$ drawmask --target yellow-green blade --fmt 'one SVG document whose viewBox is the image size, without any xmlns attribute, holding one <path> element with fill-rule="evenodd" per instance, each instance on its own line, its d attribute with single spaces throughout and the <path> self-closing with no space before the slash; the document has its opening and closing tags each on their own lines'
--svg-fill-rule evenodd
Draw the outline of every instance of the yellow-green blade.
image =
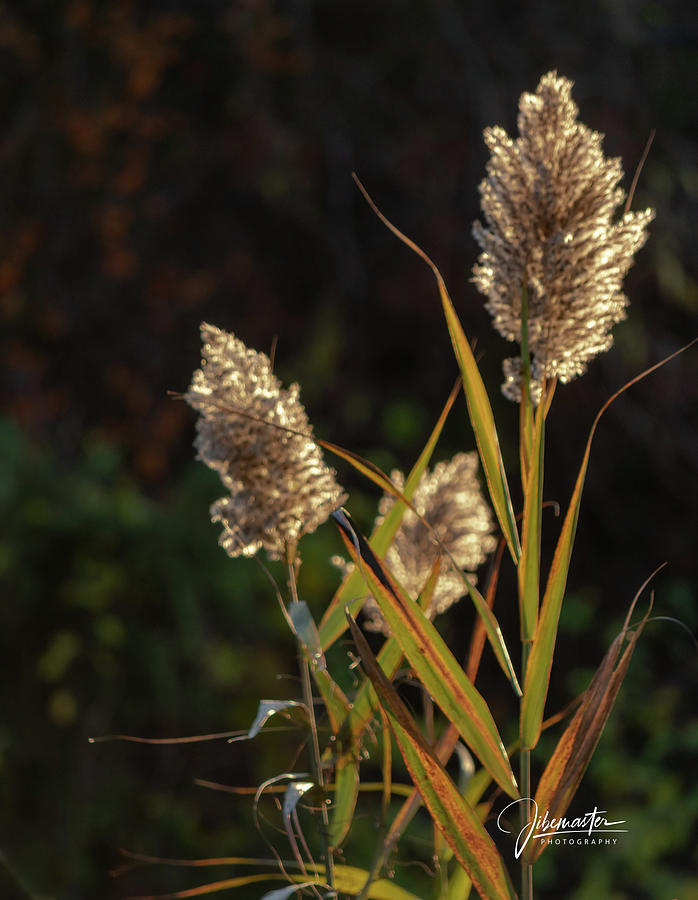
<svg viewBox="0 0 698 900">
<path fill-rule="evenodd" d="M 592 424 L 577 479 L 556 548 L 549 575 L 525 675 L 524 692 L 521 717 L 521 744 L 526 750 L 535 747 L 539 738 L 551 671 L 560 613 L 565 590 L 578 519 L 584 483 L 589 461 L 591 446 L 596 429 L 603 414 L 616 399 L 630 387 L 696 343 L 695 339 L 629 381 L 605 402 Z"/>
<path fill-rule="evenodd" d="M 351 827 L 357 802 L 359 786 L 359 776 L 358 761 L 355 748 L 351 745 L 346 748 L 341 748 L 335 763 L 335 778 L 333 800 L 329 825 L 329 842 L 331 847 L 335 849 L 340 847 L 345 839 Z"/>
<path fill-rule="evenodd" d="M 457 865 L 454 871 L 450 874 L 449 879 L 448 889 L 444 900 L 468 900 L 471 896 L 472 882 L 468 875 L 461 865 Z"/>
<path fill-rule="evenodd" d="M 517 564 L 520 553 L 520 544 L 505 470 L 490 402 L 473 354 L 440 274 L 436 269 L 437 280 L 447 324 L 455 353 L 462 375 L 469 413 L 493 507 L 513 560 Z"/>
<path fill-rule="evenodd" d="M 470 418 L 494 509 L 514 562 L 518 562 L 520 550 L 519 539 L 506 474 L 503 463 L 494 418 L 488 396 L 473 354 L 452 303 L 439 269 L 426 253 L 389 221 L 379 210 L 355 174 L 354 179 L 370 206 L 390 231 L 425 261 L 431 268 L 436 278 L 448 328 L 463 380 Z"/>
</svg>

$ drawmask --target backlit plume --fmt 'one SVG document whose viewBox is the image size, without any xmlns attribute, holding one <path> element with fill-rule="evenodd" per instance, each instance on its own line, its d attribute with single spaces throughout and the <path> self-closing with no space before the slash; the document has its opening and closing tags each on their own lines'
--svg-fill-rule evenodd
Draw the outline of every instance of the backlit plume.
<svg viewBox="0 0 698 900">
<path fill-rule="evenodd" d="M 602 136 L 577 121 L 578 109 L 571 97 L 572 82 L 551 72 L 543 76 L 534 94 L 524 93 L 519 101 L 518 138 L 513 141 L 501 127 L 486 128 L 483 136 L 491 154 L 480 190 L 484 224 L 476 221 L 472 230 L 482 252 L 473 271 L 475 284 L 485 296 L 496 330 L 507 340 L 520 343 L 522 287 L 526 288 L 528 301 L 528 332 L 533 400 L 537 402 L 544 380 L 556 378 L 565 383 L 585 371 L 589 359 L 612 346 L 611 327 L 624 318 L 628 301 L 620 289 L 635 252 L 644 244 L 654 211 L 628 212 L 617 219 L 615 214 L 625 195 L 618 185 L 624 173 L 619 159 L 606 159 L 601 148 Z M 521 400 L 521 356 L 505 360 L 503 393 L 512 400 Z"/>
<path fill-rule="evenodd" d="M 432 527 L 461 570 L 465 571 L 470 581 L 475 582 L 474 572 L 496 546 L 491 510 L 482 496 L 477 476 L 478 460 L 476 452 L 456 454 L 451 460 L 438 463 L 431 472 L 425 472 L 416 488 L 412 501 L 415 508 Z M 441 555 L 441 567 L 428 614 L 430 618 L 443 612 L 467 592 L 463 580 L 435 541 L 432 535 L 409 508 L 404 514 L 400 527 L 385 557 L 387 567 L 410 596 L 415 599 L 423 589 L 437 558 Z M 368 597 L 362 608 L 367 618 L 364 626 L 369 630 L 388 632 L 388 627 L 375 601 Z M 376 525 L 387 515 L 395 501 L 393 495 L 385 494 L 381 500 Z M 405 478 L 402 472 L 396 470 L 391 473 L 391 480 L 401 491 L 404 487 Z M 334 558 L 334 563 L 346 571 L 352 566 Z"/>
<path fill-rule="evenodd" d="M 195 444 L 200 459 L 217 472 L 229 493 L 211 505 L 211 519 L 224 525 L 219 542 L 230 556 L 253 555 L 263 548 L 271 559 L 277 559 L 304 534 L 314 531 L 346 498 L 335 479 L 335 472 L 325 464 L 302 405 L 297 383 L 285 390 L 273 373 L 268 356 L 248 348 L 234 335 L 204 323 L 201 327 L 203 345 L 201 369 L 195 371 L 185 399 L 199 414 Z"/>
</svg>

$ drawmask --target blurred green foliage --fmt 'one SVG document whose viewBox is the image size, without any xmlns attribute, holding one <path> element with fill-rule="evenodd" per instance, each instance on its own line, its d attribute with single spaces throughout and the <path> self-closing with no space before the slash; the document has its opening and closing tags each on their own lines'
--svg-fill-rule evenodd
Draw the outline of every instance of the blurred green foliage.
<svg viewBox="0 0 698 900">
<path fill-rule="evenodd" d="M 698 672 L 698 655 L 694 639 L 675 623 L 660 619 L 649 623 L 639 642 L 633 661 L 597 750 L 571 809 L 581 814 L 595 807 L 607 810 L 610 818 L 627 820 L 627 831 L 612 850 L 579 848 L 547 849 L 535 870 L 541 897 L 558 897 L 561 883 L 560 865 L 564 857 L 566 897 L 572 900 L 590 900 L 594 897 L 615 898 L 698 897 L 698 852 L 693 837 L 698 819 L 698 794 L 692 768 L 698 751 L 698 718 L 693 700 Z M 602 623 L 601 641 L 606 647 L 622 628 L 622 619 L 601 618 L 602 602 L 592 589 L 567 595 L 561 623 L 561 660 L 570 659 L 572 647 L 594 623 Z M 685 623 L 691 620 L 697 599 L 685 582 L 659 577 L 656 589 L 656 615 L 673 616 Z M 589 659 L 589 665 L 567 667 L 559 660 L 552 673 L 565 680 L 569 698 L 578 694 L 588 685 L 598 660 Z M 554 746 L 555 736 L 545 736 L 535 754 L 541 765 Z"/>
<path fill-rule="evenodd" d="M 61 898 L 124 896 L 125 886 L 108 887 L 107 871 L 119 863 L 118 846 L 164 856 L 227 855 L 258 849 L 250 844 L 249 800 L 235 801 L 192 787 L 194 776 L 252 785 L 272 764 L 267 740 L 252 755 L 221 742 L 170 747 L 135 747 L 129 744 L 88 744 L 88 738 L 118 732 L 160 738 L 245 728 L 252 722 L 258 699 L 272 691 L 293 695 L 294 682 L 275 682 L 275 675 L 296 670 L 275 597 L 251 561 L 232 561 L 216 546 L 216 531 L 207 520 L 207 505 L 216 495 L 216 479 L 202 466 L 192 464 L 162 503 L 150 502 L 136 486 L 115 449 L 99 439 L 87 440 L 78 465 L 67 470 L 50 448 L 29 440 L 10 422 L 0 426 L 0 504 L 4 525 L 0 542 L 3 592 L 0 627 L 3 637 L 1 692 L 0 769 L 2 851 L 36 896 Z"/>
</svg>

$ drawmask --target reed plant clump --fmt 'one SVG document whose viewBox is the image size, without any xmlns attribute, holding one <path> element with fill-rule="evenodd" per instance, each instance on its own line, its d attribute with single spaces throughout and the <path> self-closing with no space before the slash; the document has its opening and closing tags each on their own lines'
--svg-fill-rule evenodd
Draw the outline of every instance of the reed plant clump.
<svg viewBox="0 0 698 900">
<path fill-rule="evenodd" d="M 646 238 L 653 211 L 617 213 L 624 199 L 621 162 L 604 156 L 601 136 L 579 122 L 570 81 L 551 71 L 519 103 L 518 138 L 510 138 L 501 127 L 486 128 L 484 136 L 491 155 L 480 190 L 483 216 L 472 229 L 481 251 L 472 273 L 499 334 L 519 347 L 516 355 L 504 361 L 504 395 L 519 403 L 519 471 L 524 503 L 515 508 L 488 392 L 440 272 L 431 259 L 383 216 L 358 184 L 383 222 L 433 269 L 460 376 L 410 472 L 386 474 L 373 463 L 314 435 L 296 385 L 283 389 L 267 357 L 221 329 L 202 324 L 203 359 L 184 398 L 198 413 L 196 448 L 200 459 L 219 473 L 227 493 L 211 507 L 212 518 L 224 527 L 220 542 L 228 554 L 284 559 L 286 583 L 275 591 L 299 650 L 302 696 L 293 700 L 263 700 L 246 738 L 253 740 L 270 719 L 285 718 L 301 730 L 312 773 L 276 772 L 256 791 L 255 816 L 265 796 L 283 785 L 283 800 L 276 808 L 279 871 L 236 876 L 231 887 L 273 878 L 287 882 L 263 895 L 278 900 L 296 895 L 421 900 L 409 882 L 400 887 L 392 877 L 390 858 L 421 805 L 435 825 L 432 859 L 438 872 L 430 895 L 446 900 L 478 896 L 487 900 L 533 900 L 533 869 L 546 844 L 536 838 L 541 821 L 564 820 L 603 731 L 649 613 L 636 614 L 639 591 L 620 630 L 585 691 L 564 711 L 544 716 L 559 624 L 594 431 L 607 405 L 648 371 L 622 387 L 600 410 L 582 452 L 574 489 L 556 531 L 553 563 L 543 572 L 541 544 L 546 425 L 558 384 L 583 374 L 594 356 L 612 347 L 612 327 L 628 313 L 621 282 Z M 346 552 L 334 560 L 344 578 L 317 622 L 298 591 L 299 539 L 329 520 L 338 531 Z M 362 802 L 362 762 L 378 748 L 383 781 L 364 786 L 380 796 L 375 853 L 371 864 L 355 865 L 351 857 L 351 831 Z M 518 704 L 516 743 L 506 746 L 487 697 L 474 685 L 484 645 L 488 644 Z M 350 516 L 351 504 L 322 453 L 344 460 L 383 491 L 372 532 L 364 537 Z M 477 613 L 467 660 L 459 662 L 431 620 L 465 596 Z M 445 422 L 462 388 L 476 448 L 429 466 Z M 354 645 L 351 690 L 344 672 L 331 672 L 325 653 L 348 633 Z M 547 728 L 559 731 L 553 749 L 534 782 L 530 754 Z M 517 596 L 497 598 L 498 573 L 504 564 L 515 567 Z M 422 692 L 424 715 L 405 704 L 399 672 Z M 519 652 L 507 645 L 499 619 L 518 617 Z M 390 748 L 396 746 L 412 783 L 394 784 Z M 445 766 L 456 751 L 462 768 L 458 784 Z M 356 619 L 362 609 L 364 629 L 380 633 L 369 642 Z M 488 560 L 488 577 L 478 581 L 477 571 Z M 513 836 L 503 851 L 504 830 Z"/>
</svg>

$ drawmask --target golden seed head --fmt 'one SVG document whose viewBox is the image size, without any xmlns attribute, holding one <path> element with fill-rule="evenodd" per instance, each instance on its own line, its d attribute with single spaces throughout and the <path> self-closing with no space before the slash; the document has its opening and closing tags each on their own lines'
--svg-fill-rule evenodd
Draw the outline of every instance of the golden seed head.
<svg viewBox="0 0 698 900">
<path fill-rule="evenodd" d="M 553 71 L 543 76 L 534 94 L 524 93 L 519 101 L 518 138 L 513 141 L 501 127 L 486 128 L 483 135 L 490 152 L 486 177 L 480 185 L 481 207 L 485 224 L 475 221 L 472 231 L 482 251 L 473 271 L 475 284 L 486 297 L 496 330 L 509 341 L 521 342 L 521 289 L 525 285 L 528 302 L 528 337 L 534 401 L 539 398 L 543 380 L 557 378 L 564 383 L 584 372 L 590 358 L 612 346 L 611 327 L 624 318 L 628 301 L 620 288 L 635 253 L 645 242 L 654 211 L 629 212 L 616 219 L 614 214 L 626 195 L 618 185 L 624 173 L 619 159 L 606 159 L 601 148 L 602 136 L 577 121 L 578 109 L 571 97 L 572 82 Z M 515 357 L 505 361 L 503 393 L 512 400 L 521 400 L 521 357 Z"/>
<path fill-rule="evenodd" d="M 217 472 L 229 493 L 211 505 L 212 522 L 221 522 L 223 529 L 219 542 L 230 556 L 253 555 L 264 548 L 270 559 L 277 559 L 304 534 L 314 531 L 346 498 L 335 479 L 335 472 L 325 464 L 300 399 L 297 383 L 285 390 L 272 372 L 269 357 L 250 348 L 232 334 L 205 323 L 200 327 L 203 344 L 201 369 L 195 371 L 185 399 L 199 414 L 195 444 L 198 458 Z"/>
<path fill-rule="evenodd" d="M 476 452 L 456 454 L 451 460 L 438 463 L 431 472 L 426 471 L 417 486 L 412 501 L 414 508 L 432 527 L 461 570 L 465 571 L 471 581 L 475 581 L 474 571 L 496 546 L 492 514 L 482 495 L 477 476 L 478 461 Z M 415 599 L 423 588 L 437 559 L 441 555 L 441 567 L 428 613 L 430 617 L 443 612 L 465 593 L 464 583 L 429 531 L 409 508 L 404 514 L 400 527 L 385 557 L 387 567 L 410 596 Z M 363 612 L 368 617 L 365 626 L 370 630 L 387 632 L 387 626 L 375 601 L 371 597 L 363 604 Z M 378 526 L 395 502 L 393 495 L 385 494 L 379 506 Z M 396 470 L 391 473 L 392 482 L 400 489 L 404 488 L 405 478 L 402 472 Z"/>
</svg>

